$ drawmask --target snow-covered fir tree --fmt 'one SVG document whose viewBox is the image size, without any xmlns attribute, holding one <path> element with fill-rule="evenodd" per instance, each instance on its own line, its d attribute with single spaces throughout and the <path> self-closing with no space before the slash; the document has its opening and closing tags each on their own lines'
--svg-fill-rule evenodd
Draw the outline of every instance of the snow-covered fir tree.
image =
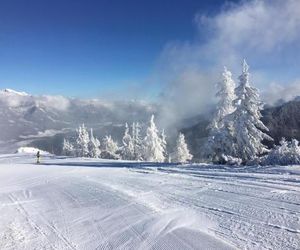
<svg viewBox="0 0 300 250">
<path fill-rule="evenodd" d="M 124 135 L 122 141 L 122 146 L 121 153 L 122 159 L 129 160 L 135 160 L 134 149 L 134 142 L 132 137 L 130 134 L 129 127 L 127 123 L 125 125 L 125 130 Z"/>
<path fill-rule="evenodd" d="M 191 160 L 193 156 L 189 152 L 187 144 L 186 144 L 184 135 L 181 133 L 179 133 L 179 135 L 176 141 L 176 143 L 175 150 L 173 154 L 173 158 L 172 161 L 175 162 L 183 163 L 187 162 Z"/>
<path fill-rule="evenodd" d="M 250 85 L 249 76 L 249 66 L 244 59 L 242 73 L 239 78 L 239 86 L 235 89 L 235 93 L 237 97 L 234 102 L 236 110 L 230 115 L 230 119 L 232 122 L 232 130 L 235 141 L 232 146 L 233 152 L 231 155 L 232 156 L 240 158 L 245 162 L 253 159 L 259 155 L 268 152 L 268 150 L 265 145 L 262 144 L 262 140 L 266 139 L 268 140 L 272 140 L 272 138 L 262 131 L 268 131 L 268 128 L 264 125 L 262 121 L 260 120 L 262 116 L 260 111 L 263 109 L 263 104 L 260 100 L 258 90 Z"/>
<path fill-rule="evenodd" d="M 164 155 L 165 160 L 168 159 L 167 145 L 167 141 L 166 137 L 167 139 L 164 128 L 161 133 L 162 147 L 163 147 Z"/>
<path fill-rule="evenodd" d="M 112 159 L 120 159 L 120 157 L 117 152 L 119 150 L 118 143 L 114 141 L 110 135 L 106 136 L 105 136 L 102 143 L 102 149 L 101 158 Z"/>
<path fill-rule="evenodd" d="M 132 136 L 134 152 L 134 160 L 139 160 L 137 161 L 143 160 L 143 141 L 141 135 L 141 126 L 138 122 L 134 122 L 133 124 L 132 122 Z"/>
<path fill-rule="evenodd" d="M 91 129 L 90 132 L 90 140 L 88 145 L 89 147 L 89 156 L 92 158 L 99 158 L 101 153 L 100 146 L 100 141 L 95 137 L 94 137 L 93 133 L 93 129 Z"/>
<path fill-rule="evenodd" d="M 158 162 L 164 162 L 165 158 L 164 154 L 165 154 L 162 140 L 159 135 L 159 132 L 155 124 L 154 119 L 154 115 L 152 115 L 150 120 L 150 124 L 146 131 L 146 136 L 144 139 L 143 148 L 144 146 L 144 159 L 145 161 Z"/>
<path fill-rule="evenodd" d="M 89 141 L 89 135 L 86 128 L 84 124 L 83 124 L 77 129 L 76 150 L 76 155 L 80 157 L 88 157 L 89 155 L 89 147 L 88 149 Z"/>
<path fill-rule="evenodd" d="M 63 143 L 63 154 L 67 156 L 74 156 L 75 154 L 75 150 L 73 144 L 68 140 L 64 138 Z"/>
<path fill-rule="evenodd" d="M 231 131 L 231 127 L 232 123 L 228 116 L 233 112 L 235 108 L 233 104 L 235 97 L 234 91 L 235 87 L 235 83 L 232 79 L 232 75 L 230 71 L 225 67 L 222 76 L 222 80 L 217 85 L 218 90 L 216 94 L 218 101 L 214 115 L 211 122 L 208 127 L 209 131 L 208 139 L 202 151 L 202 158 L 205 160 L 217 162 L 223 161 L 224 155 L 229 155 L 232 150 L 233 139 Z"/>
<path fill-rule="evenodd" d="M 224 118 L 229 114 L 231 114 L 235 109 L 233 102 L 234 101 L 236 97 L 234 91 L 235 93 L 235 84 L 232 78 L 232 74 L 225 66 L 222 75 L 222 81 L 220 81 L 217 85 L 218 92 L 217 90 L 216 96 L 219 100 L 216 107 L 216 111 L 213 118 L 211 124 L 210 122 L 209 128 L 214 132 L 220 128 L 224 127 L 225 120 Z"/>
</svg>

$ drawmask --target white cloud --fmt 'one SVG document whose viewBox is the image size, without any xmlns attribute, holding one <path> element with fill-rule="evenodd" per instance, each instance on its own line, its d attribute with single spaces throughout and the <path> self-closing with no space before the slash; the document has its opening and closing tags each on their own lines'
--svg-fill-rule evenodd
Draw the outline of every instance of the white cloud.
<svg viewBox="0 0 300 250">
<path fill-rule="evenodd" d="M 197 14 L 196 23 L 200 31 L 203 30 L 209 31 L 209 41 L 201 47 L 202 55 L 207 59 L 212 57 L 216 64 L 226 64 L 236 70 L 239 63 L 242 58 L 247 57 L 254 63 L 258 62 L 271 63 L 274 58 L 278 60 L 291 46 L 296 46 L 300 40 L 300 1 L 296 0 L 288 0 L 284 1 L 280 0 L 256 0 L 252 1 L 243 1 L 241 4 L 231 5 L 215 16 L 211 17 Z"/>
<path fill-rule="evenodd" d="M 159 118 L 161 126 L 166 127 L 175 123 L 179 120 L 184 118 L 188 118 L 191 116 L 200 112 L 207 111 L 208 105 L 210 105 L 212 101 L 209 97 L 213 96 L 214 83 L 216 80 L 212 78 L 213 75 L 208 73 L 204 73 L 194 68 L 189 68 L 177 75 L 169 85 L 167 85 L 167 90 L 162 94 L 161 99 L 161 106 L 162 112 Z"/>
<path fill-rule="evenodd" d="M 36 103 L 39 105 L 44 106 L 48 108 L 52 108 L 60 111 L 64 111 L 68 109 L 70 105 L 70 101 L 69 99 L 62 96 L 55 96 L 44 95 L 36 97 Z"/>
<path fill-rule="evenodd" d="M 69 99 L 62 96 L 49 96 L 51 95 L 34 96 L 30 95 L 23 92 L 20 92 L 8 89 L 9 90 L 5 89 L 6 90 L 0 90 L 1 103 L 11 108 L 27 107 L 37 105 L 42 106 L 48 108 L 52 108 L 60 111 L 64 111 L 68 109 L 70 105 L 70 101 Z"/>
<path fill-rule="evenodd" d="M 300 96 L 300 80 L 298 80 L 293 83 L 285 86 L 277 83 L 272 83 L 267 90 L 262 93 L 263 94 L 263 98 L 267 103 L 273 105 L 274 103 L 275 105 L 278 100 L 289 101 L 293 100 L 296 97 Z"/>
</svg>

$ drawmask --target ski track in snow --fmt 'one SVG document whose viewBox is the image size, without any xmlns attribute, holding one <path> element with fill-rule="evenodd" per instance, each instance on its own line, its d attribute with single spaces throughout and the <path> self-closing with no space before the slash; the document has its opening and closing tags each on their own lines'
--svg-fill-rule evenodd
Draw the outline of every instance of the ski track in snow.
<svg viewBox="0 0 300 250">
<path fill-rule="evenodd" d="M 300 166 L 280 167 L 233 167 L 206 165 L 192 165 L 180 166 L 165 164 L 139 163 L 69 158 L 45 157 L 40 165 L 34 164 L 34 157 L 26 154 L 0 155 L 0 249 L 154 249 L 166 250 L 171 249 L 300 249 Z"/>
</svg>

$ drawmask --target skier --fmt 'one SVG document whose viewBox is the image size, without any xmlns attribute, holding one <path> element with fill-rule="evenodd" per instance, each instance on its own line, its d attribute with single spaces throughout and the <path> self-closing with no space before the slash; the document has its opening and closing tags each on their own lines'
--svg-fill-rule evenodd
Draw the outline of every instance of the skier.
<svg viewBox="0 0 300 250">
<path fill-rule="evenodd" d="M 36 155 L 37 159 L 37 164 L 41 163 L 40 162 L 40 151 L 38 151 Z"/>
</svg>

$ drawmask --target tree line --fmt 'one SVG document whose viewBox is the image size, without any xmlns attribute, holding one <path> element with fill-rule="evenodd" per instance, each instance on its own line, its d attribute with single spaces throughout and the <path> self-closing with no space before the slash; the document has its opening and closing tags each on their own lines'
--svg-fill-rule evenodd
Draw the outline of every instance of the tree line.
<svg viewBox="0 0 300 250">
<path fill-rule="evenodd" d="M 165 132 L 164 130 L 159 131 L 154 120 L 154 115 L 152 115 L 149 124 L 144 133 L 142 133 L 142 128 L 139 122 L 134 122 L 130 127 L 126 122 L 121 145 L 109 135 L 107 135 L 100 141 L 93 133 L 93 129 L 90 129 L 90 133 L 83 123 L 76 131 L 76 136 L 75 140 L 71 141 L 65 138 L 63 142 L 63 153 L 68 156 L 85 157 L 109 159 L 135 160 L 138 161 L 161 162 L 173 162 L 184 163 L 190 161 L 193 157 L 190 153 L 183 134 L 179 133 L 173 152 L 169 153 L 167 151 L 167 142 Z"/>
</svg>

